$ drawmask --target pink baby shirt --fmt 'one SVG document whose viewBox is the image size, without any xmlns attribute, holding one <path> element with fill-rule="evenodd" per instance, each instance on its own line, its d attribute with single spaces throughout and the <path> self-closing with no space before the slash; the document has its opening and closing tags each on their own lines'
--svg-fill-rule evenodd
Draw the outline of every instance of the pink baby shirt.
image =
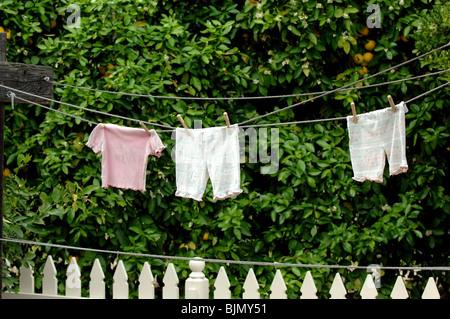
<svg viewBox="0 0 450 319">
<path fill-rule="evenodd" d="M 106 188 L 109 186 L 120 188 L 145 191 L 146 177 L 146 171 L 149 154 L 160 158 L 162 150 L 165 148 L 155 130 L 150 130 L 150 137 L 144 129 L 124 127 L 113 124 L 98 124 L 92 132 L 86 145 L 92 149 L 97 154 L 102 153 L 102 187 Z"/>
</svg>

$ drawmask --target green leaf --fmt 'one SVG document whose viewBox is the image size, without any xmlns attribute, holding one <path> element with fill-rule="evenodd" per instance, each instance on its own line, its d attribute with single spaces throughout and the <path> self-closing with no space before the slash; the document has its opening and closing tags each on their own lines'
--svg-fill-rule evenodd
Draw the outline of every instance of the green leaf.
<svg viewBox="0 0 450 319">
<path fill-rule="evenodd" d="M 334 12 L 334 17 L 337 18 L 341 18 L 343 16 L 344 12 L 344 11 L 341 7 L 337 7 Z"/>
<path fill-rule="evenodd" d="M 311 70 L 309 69 L 311 68 L 302 68 L 303 72 L 307 78 L 309 75 Z"/>
<path fill-rule="evenodd" d="M 131 20 L 131 19 L 130 15 L 125 15 L 125 16 L 123 20 L 125 26 L 128 26 L 130 24 Z"/>
<path fill-rule="evenodd" d="M 343 48 L 345 53 L 348 54 L 349 54 L 351 47 L 350 42 L 346 41 L 344 42 L 343 43 Z"/>
<path fill-rule="evenodd" d="M 313 144 L 311 143 L 305 143 L 304 145 L 307 150 L 311 152 L 315 152 L 315 148 Z"/>
<path fill-rule="evenodd" d="M 344 242 L 343 245 L 344 250 L 349 253 L 352 253 L 352 245 L 350 243 L 346 242 Z"/>
<path fill-rule="evenodd" d="M 201 56 L 202 61 L 206 64 L 209 64 L 209 59 L 204 55 Z"/>
<path fill-rule="evenodd" d="M 299 160 L 297 164 L 297 168 L 304 173 L 306 172 L 306 165 L 304 161 L 300 160 Z"/>
<path fill-rule="evenodd" d="M 359 11 L 360 10 L 355 7 L 351 7 L 349 6 L 347 7 L 346 7 L 344 11 L 347 13 L 358 13 Z"/>
<path fill-rule="evenodd" d="M 183 114 L 186 112 L 187 106 L 184 102 L 179 101 L 178 103 L 174 103 L 171 105 L 174 110 L 178 113 Z"/>
<path fill-rule="evenodd" d="M 40 60 L 38 56 L 33 56 L 31 59 L 31 64 L 34 64 L 35 65 L 39 63 L 39 59 Z"/>
<path fill-rule="evenodd" d="M 88 195 L 92 193 L 95 190 L 99 189 L 100 187 L 96 185 L 89 185 L 84 188 L 83 193 L 84 195 Z"/>
<path fill-rule="evenodd" d="M 308 36 L 311 42 L 315 45 L 317 45 L 317 40 L 316 36 L 312 33 L 309 33 Z"/>
<path fill-rule="evenodd" d="M 290 28 L 291 32 L 296 35 L 299 36 L 301 36 L 301 33 L 295 26 L 291 25 Z"/>
<path fill-rule="evenodd" d="M 307 182 L 311 187 L 316 188 L 316 183 L 314 179 L 315 178 L 313 178 L 309 176 L 307 176 Z"/>
<path fill-rule="evenodd" d="M 201 90 L 202 87 L 201 82 L 198 77 L 194 76 L 191 79 L 191 83 L 198 91 L 202 91 Z"/>
<path fill-rule="evenodd" d="M 318 140 L 316 143 L 323 148 L 326 149 L 330 148 L 330 145 L 324 141 L 322 140 Z"/>
</svg>

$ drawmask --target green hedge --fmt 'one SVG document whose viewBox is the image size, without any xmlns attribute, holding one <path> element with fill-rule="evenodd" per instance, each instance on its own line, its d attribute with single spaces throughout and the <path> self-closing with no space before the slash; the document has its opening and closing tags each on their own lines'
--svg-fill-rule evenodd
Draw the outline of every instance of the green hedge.
<svg viewBox="0 0 450 319">
<path fill-rule="evenodd" d="M 85 146 L 93 125 L 30 105 L 16 104 L 13 111 L 7 104 L 5 134 L 5 166 L 12 172 L 5 179 L 5 235 L 67 245 L 140 253 L 242 260 L 316 264 L 414 266 L 449 265 L 449 195 L 445 181 L 448 177 L 448 106 L 449 88 L 435 92 L 408 105 L 406 134 L 409 172 L 390 177 L 386 168 L 383 184 L 353 181 L 345 120 L 279 127 L 279 169 L 273 174 L 260 174 L 262 163 L 241 163 L 243 193 L 232 200 L 213 201 L 210 182 L 202 202 L 175 197 L 175 166 L 170 156 L 174 141 L 169 133 L 159 133 L 167 147 L 160 159 L 149 160 L 146 192 L 101 187 L 100 157 Z M 5 1 L 0 4 L 0 25 L 9 30 L 7 61 L 52 66 L 56 82 L 114 91 L 158 95 L 207 97 L 277 95 L 331 90 L 359 80 L 363 86 L 449 69 L 448 49 L 370 80 L 363 78 L 448 43 L 449 26 L 448 1 L 436 2 L 431 6 L 425 1 L 376 1 L 381 9 L 381 27 L 363 30 L 370 13 L 366 10 L 371 1 L 364 4 L 354 1 L 186 1 L 77 1 L 81 15 L 80 28 L 69 28 L 67 22 L 72 21 L 67 8 L 74 1 Z M 55 86 L 53 98 L 81 106 L 137 119 L 179 127 L 176 114 L 182 114 L 188 126 L 193 127 L 195 120 L 201 120 L 204 127 L 225 125 L 222 114 L 226 110 L 233 124 L 307 99 L 313 96 L 282 98 L 273 100 L 196 101 L 137 98 Z M 396 102 L 405 101 L 448 81 L 450 77 L 446 74 L 380 87 L 340 92 L 267 117 L 251 124 L 257 124 L 339 117 L 351 114 L 350 101 L 356 102 L 358 114 L 387 107 L 387 94 L 391 94 Z M 104 268 L 119 256 L 34 247 L 5 243 L 5 255 L 17 267 L 23 261 L 42 269 L 46 254 L 52 254 L 61 265 L 72 255 L 78 255 L 83 275 L 87 277 L 94 258 L 99 258 Z M 437 276 L 443 295 L 448 297 L 450 278 L 446 273 L 423 271 L 409 275 L 407 286 L 413 299 L 419 297 L 429 276 Z M 306 268 L 281 268 L 291 298 L 298 298 Z M 95 121 L 140 127 L 134 123 L 56 104 L 54 108 Z M 367 272 L 338 270 L 345 278 L 350 298 L 357 298 Z M 240 296 L 248 267 L 230 265 L 227 269 L 234 297 Z M 326 269 L 311 269 L 321 298 L 326 298 L 335 273 Z M 130 291 L 134 292 L 143 258 L 121 256 L 130 277 Z M 267 267 L 254 267 L 263 294 L 267 295 L 275 270 Z M 380 298 L 388 297 L 398 272 L 386 271 L 381 279 Z M 376 42 L 371 63 L 354 63 L 354 54 L 367 52 L 365 45 L 369 39 Z M 148 260 L 160 280 L 168 260 Z M 186 278 L 189 273 L 187 262 L 174 262 L 181 278 Z M 208 264 L 206 271 L 214 279 L 221 264 Z M 112 272 L 108 267 L 106 281 L 111 282 Z M 10 286 L 17 278 L 11 277 L 6 282 Z"/>
</svg>

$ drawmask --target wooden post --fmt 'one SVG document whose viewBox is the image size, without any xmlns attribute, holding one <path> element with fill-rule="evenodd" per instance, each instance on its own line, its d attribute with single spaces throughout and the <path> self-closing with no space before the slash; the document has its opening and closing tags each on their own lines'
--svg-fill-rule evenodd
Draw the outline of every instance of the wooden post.
<svg viewBox="0 0 450 319">
<path fill-rule="evenodd" d="M 1 172 L 0 181 L 0 238 L 3 238 L 3 182 L 4 160 L 4 135 L 5 113 L 5 103 L 0 101 L 0 152 L 1 156 L 0 165 L 0 174 Z M 6 42 L 7 38 L 5 32 L 0 32 L 0 62 L 6 62 Z M 0 241 L 0 299 L 2 299 L 3 283 L 3 241 Z"/>
<path fill-rule="evenodd" d="M 54 78 L 52 68 L 47 66 L 30 65 L 19 63 L 10 63 L 6 61 L 7 37 L 5 32 L 0 32 L 0 84 L 9 88 L 0 87 L 0 180 L 0 238 L 3 238 L 3 192 L 4 148 L 4 136 L 5 114 L 5 103 L 10 103 L 10 98 L 6 94 L 10 91 L 16 95 L 19 99 L 15 99 L 15 103 L 26 103 L 19 98 L 23 98 L 29 101 L 42 104 L 49 104 L 52 102 L 47 99 L 53 99 L 53 85 L 51 82 Z M 0 293 L 3 289 L 3 241 L 0 241 Z M 13 90 L 14 89 L 33 94 L 33 96 Z M 46 76 L 50 81 L 43 81 Z"/>
</svg>

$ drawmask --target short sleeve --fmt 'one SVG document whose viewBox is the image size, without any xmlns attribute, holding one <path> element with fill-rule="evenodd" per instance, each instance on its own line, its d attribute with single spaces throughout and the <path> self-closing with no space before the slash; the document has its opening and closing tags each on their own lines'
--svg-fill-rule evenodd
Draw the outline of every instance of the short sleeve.
<svg viewBox="0 0 450 319">
<path fill-rule="evenodd" d="M 91 133 L 89 137 L 88 142 L 85 144 L 93 150 L 93 152 L 97 154 L 101 152 L 103 148 L 105 129 L 101 126 L 104 124 L 98 124 Z"/>
<path fill-rule="evenodd" d="M 149 154 L 155 156 L 159 158 L 161 155 L 161 153 L 165 148 L 167 146 L 163 145 L 163 144 L 160 138 L 155 130 L 151 130 L 150 140 L 149 147 Z"/>
</svg>

